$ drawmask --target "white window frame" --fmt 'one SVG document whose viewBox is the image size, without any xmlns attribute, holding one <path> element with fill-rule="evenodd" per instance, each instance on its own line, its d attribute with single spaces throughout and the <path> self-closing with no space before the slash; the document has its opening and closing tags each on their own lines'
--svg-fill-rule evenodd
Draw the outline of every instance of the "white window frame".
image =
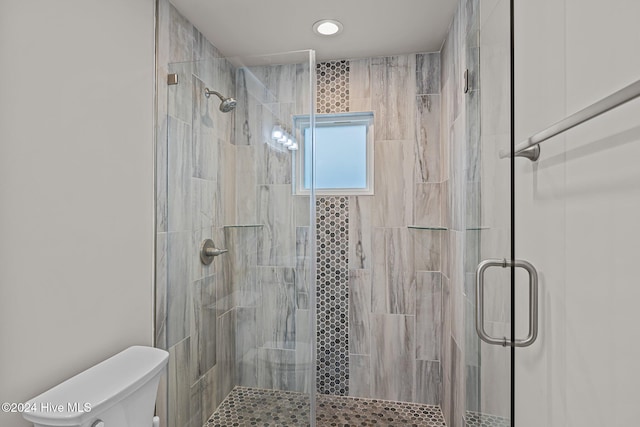
<svg viewBox="0 0 640 427">
<path fill-rule="evenodd" d="M 345 125 L 364 124 L 366 129 L 366 180 L 367 186 L 364 188 L 316 188 L 314 192 L 318 195 L 374 195 L 374 117 L 373 112 L 347 112 L 345 113 L 323 114 L 315 114 L 315 120 L 316 128 L 326 126 L 336 126 Z M 310 195 L 310 189 L 304 189 L 305 166 L 304 157 L 305 150 L 304 129 L 310 127 L 310 120 L 308 115 L 294 116 L 294 128 L 299 148 L 294 153 L 292 165 L 293 182 L 292 180 L 294 194 L 301 195 Z"/>
</svg>

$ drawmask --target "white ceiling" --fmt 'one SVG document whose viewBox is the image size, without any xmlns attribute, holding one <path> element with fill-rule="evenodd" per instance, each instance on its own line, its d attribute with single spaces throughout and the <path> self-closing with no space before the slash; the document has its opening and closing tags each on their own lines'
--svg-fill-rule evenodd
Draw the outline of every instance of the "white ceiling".
<svg viewBox="0 0 640 427">
<path fill-rule="evenodd" d="M 340 59 L 385 56 L 396 54 L 439 51 L 442 45 L 457 5 L 458 0 L 170 0 L 226 57 L 258 55 L 309 49 L 315 49 L 318 60 Z M 312 32 L 313 23 L 322 19 L 337 19 L 344 24 L 344 32 L 332 37 L 323 37 Z"/>
</svg>

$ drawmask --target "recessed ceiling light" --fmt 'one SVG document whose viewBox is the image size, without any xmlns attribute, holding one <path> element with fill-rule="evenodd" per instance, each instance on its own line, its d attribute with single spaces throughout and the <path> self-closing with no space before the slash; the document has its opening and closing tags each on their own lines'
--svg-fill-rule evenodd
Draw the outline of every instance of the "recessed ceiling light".
<svg viewBox="0 0 640 427">
<path fill-rule="evenodd" d="M 334 35 L 339 33 L 343 30 L 343 25 L 339 21 L 328 19 L 324 19 L 326 20 L 321 20 L 316 22 L 313 26 L 313 30 L 317 33 L 323 35 Z"/>
</svg>

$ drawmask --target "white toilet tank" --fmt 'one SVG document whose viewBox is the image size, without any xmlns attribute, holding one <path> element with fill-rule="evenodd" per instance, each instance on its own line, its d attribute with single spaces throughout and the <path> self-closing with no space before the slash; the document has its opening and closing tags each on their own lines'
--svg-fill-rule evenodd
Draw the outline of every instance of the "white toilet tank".
<svg viewBox="0 0 640 427">
<path fill-rule="evenodd" d="M 24 418 L 33 423 L 35 427 L 152 427 L 154 408 L 159 381 L 168 360 L 168 352 L 153 347 L 133 346 L 73 377 L 32 399 L 27 404 L 27 409 L 23 413 Z"/>
</svg>

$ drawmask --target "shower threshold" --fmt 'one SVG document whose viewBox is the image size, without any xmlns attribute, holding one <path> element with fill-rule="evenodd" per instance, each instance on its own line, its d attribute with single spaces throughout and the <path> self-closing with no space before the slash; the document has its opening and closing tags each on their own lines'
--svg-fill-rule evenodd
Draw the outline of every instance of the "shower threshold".
<svg viewBox="0 0 640 427">
<path fill-rule="evenodd" d="M 381 426 L 390 427 L 446 427 L 442 413 L 438 406 L 421 404 L 318 394 L 316 417 L 318 427 L 332 426 L 347 427 Z M 253 426 L 286 427 L 301 427 L 309 425 L 309 399 L 307 394 L 294 392 L 243 387 L 235 387 L 210 417 L 204 427 Z"/>
</svg>

